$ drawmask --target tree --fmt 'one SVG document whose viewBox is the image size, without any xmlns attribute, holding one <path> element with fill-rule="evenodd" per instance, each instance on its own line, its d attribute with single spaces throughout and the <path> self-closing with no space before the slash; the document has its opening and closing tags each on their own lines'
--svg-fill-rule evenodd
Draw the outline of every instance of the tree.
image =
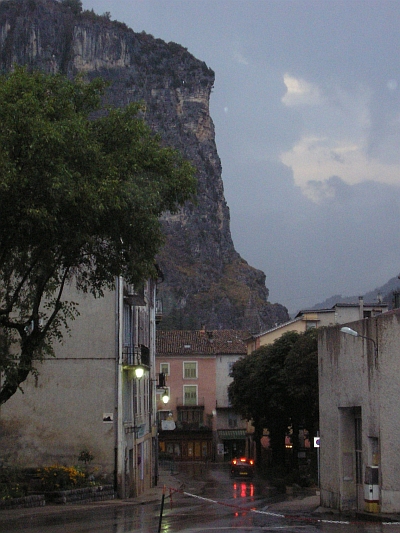
<svg viewBox="0 0 400 533">
<path fill-rule="evenodd" d="M 69 7 L 74 14 L 75 15 L 77 15 L 81 13 L 83 8 L 82 7 L 82 1 L 80 0 L 62 0 L 62 4 L 67 7 Z"/>
<path fill-rule="evenodd" d="M 314 434 L 319 422 L 318 368 L 318 333 L 317 329 L 313 328 L 300 335 L 298 339 L 286 357 L 283 370 L 287 393 L 288 407 L 290 411 L 292 419 L 297 421 L 299 426 L 307 428 L 310 432 Z"/>
<path fill-rule="evenodd" d="M 76 306 L 62 299 L 65 284 L 73 281 L 79 290 L 100 297 L 106 289 L 113 289 L 116 276 L 123 276 L 129 283 L 136 284 L 156 274 L 155 257 L 164 241 L 159 218 L 164 211 L 174 212 L 196 193 L 194 168 L 173 149 L 162 146 L 160 138 L 153 134 L 141 117 L 142 105 L 132 104 L 123 109 L 101 109 L 101 99 L 106 85 L 101 79 L 86 84 L 81 77 L 72 82 L 66 78 L 16 68 L 14 72 L 0 77 L 0 239 L 0 371 L 3 375 L 0 391 L 0 404 L 6 402 L 18 389 L 45 354 L 52 353 L 53 342 L 62 338 L 62 330 L 76 314 Z"/>
<path fill-rule="evenodd" d="M 235 410 L 254 423 L 256 429 L 255 436 L 257 444 L 264 427 L 269 430 L 272 459 L 275 465 L 285 465 L 285 437 L 290 426 L 297 429 L 300 425 L 312 431 L 318 422 L 318 380 L 317 335 L 315 330 L 300 334 L 294 331 L 285 333 L 272 344 L 262 347 L 234 363 L 232 372 L 233 380 L 229 387 L 229 398 Z"/>
<path fill-rule="evenodd" d="M 263 389 L 264 383 L 264 378 L 262 374 L 259 370 L 262 363 L 262 354 L 257 351 L 238 359 L 232 367 L 231 376 L 233 379 L 228 388 L 228 392 L 229 400 L 233 409 L 245 419 L 251 420 L 255 429 L 256 457 L 258 462 L 261 455 L 261 438 L 265 427 L 264 406 L 264 393 Z"/>
</svg>

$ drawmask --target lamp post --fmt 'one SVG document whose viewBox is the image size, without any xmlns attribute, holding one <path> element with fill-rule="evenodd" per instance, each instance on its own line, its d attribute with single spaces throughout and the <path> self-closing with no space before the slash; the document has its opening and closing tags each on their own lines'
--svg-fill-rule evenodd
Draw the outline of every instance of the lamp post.
<svg viewBox="0 0 400 533">
<path fill-rule="evenodd" d="M 359 337 L 363 338 L 372 342 L 374 347 L 374 353 L 375 367 L 376 365 L 378 354 L 378 348 L 376 343 L 375 340 L 370 337 L 364 336 L 360 334 L 356 331 L 348 327 L 344 326 L 339 330 L 343 333 L 351 335 L 355 337 Z"/>
<path fill-rule="evenodd" d="M 155 448 L 155 486 L 157 486 L 159 474 L 159 437 L 158 439 L 159 431 L 160 419 L 159 415 L 159 411 L 157 408 L 156 413 L 156 427 L 157 425 Z M 169 388 L 165 387 L 161 398 L 164 405 L 168 403 L 170 398 L 168 393 L 168 389 Z M 165 385 L 165 378 L 163 373 L 161 379 L 159 377 L 159 382 L 157 386 L 156 385 L 157 389 L 163 388 L 160 386 L 161 384 Z"/>
</svg>

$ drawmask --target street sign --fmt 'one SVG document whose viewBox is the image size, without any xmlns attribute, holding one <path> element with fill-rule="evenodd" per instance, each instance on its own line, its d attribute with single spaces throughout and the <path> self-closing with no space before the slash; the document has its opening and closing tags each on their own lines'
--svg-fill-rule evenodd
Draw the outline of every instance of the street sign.
<svg viewBox="0 0 400 533">
<path fill-rule="evenodd" d="M 314 437 L 314 447 L 318 447 L 319 449 L 320 445 L 320 437 Z"/>
</svg>

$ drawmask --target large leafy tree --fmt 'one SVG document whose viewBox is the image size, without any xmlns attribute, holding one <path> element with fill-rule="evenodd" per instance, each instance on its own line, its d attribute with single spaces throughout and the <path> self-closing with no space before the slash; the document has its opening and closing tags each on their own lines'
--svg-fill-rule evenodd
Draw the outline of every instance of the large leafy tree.
<svg viewBox="0 0 400 533">
<path fill-rule="evenodd" d="M 306 428 L 311 435 L 315 435 L 319 422 L 318 366 L 318 333 L 317 329 L 309 329 L 305 333 L 300 335 L 291 349 L 286 356 L 283 369 L 283 378 L 287 392 L 287 401 L 293 427 L 294 433 L 300 428 Z"/>
<path fill-rule="evenodd" d="M 228 394 L 231 405 L 235 411 L 241 415 L 244 419 L 251 420 L 254 427 L 257 459 L 261 456 L 261 439 L 265 425 L 264 398 L 265 394 L 264 385 L 264 377 L 260 371 L 260 367 L 262 363 L 262 355 L 258 350 L 251 354 L 244 356 L 234 363 L 231 373 L 233 379 L 228 388 Z"/>
<path fill-rule="evenodd" d="M 233 366 L 232 373 L 233 381 L 229 387 L 229 397 L 232 405 L 243 417 L 253 421 L 255 428 L 255 439 L 258 447 L 263 428 L 267 428 L 269 432 L 274 465 L 282 465 L 285 461 L 285 437 L 291 425 L 295 431 L 301 426 L 313 431 L 318 422 L 318 381 L 317 336 L 315 331 L 310 330 L 303 334 L 292 332 L 285 333 L 272 344 L 264 346 L 237 361 Z"/>
<path fill-rule="evenodd" d="M 161 213 L 176 210 L 195 194 L 194 168 L 174 150 L 163 146 L 141 118 L 141 105 L 133 104 L 121 109 L 101 109 L 101 103 L 106 85 L 100 79 L 87 84 L 80 78 L 73 80 L 18 68 L 11 73 L 0 77 L 0 296 L 0 371 L 2 375 L 0 391 L 0 404 L 7 401 L 35 368 L 36 361 L 51 352 L 54 341 L 61 338 L 61 331 L 75 315 L 75 304 L 63 300 L 63 290 L 67 282 L 74 282 L 79 290 L 101 296 L 105 289 L 113 288 L 116 276 L 122 276 L 130 283 L 137 283 L 155 274 L 154 259 L 164 240 L 159 220 Z"/>
</svg>

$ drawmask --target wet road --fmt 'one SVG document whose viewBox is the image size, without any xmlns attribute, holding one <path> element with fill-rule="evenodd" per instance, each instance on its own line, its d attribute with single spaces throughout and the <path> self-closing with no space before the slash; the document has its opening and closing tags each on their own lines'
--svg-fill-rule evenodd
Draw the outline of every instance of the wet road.
<svg viewBox="0 0 400 533">
<path fill-rule="evenodd" d="M 184 493 L 173 493 L 171 500 L 166 497 L 160 530 L 164 533 L 190 533 L 269 532 L 312 533 L 316 532 L 333 533 L 400 533 L 400 525 L 391 525 L 355 522 L 347 524 L 337 522 L 327 523 L 306 513 L 297 512 L 291 516 L 290 511 L 283 513 L 271 509 L 271 505 L 276 501 L 277 497 L 263 480 L 231 480 L 227 470 L 215 467 L 206 468 L 202 465 L 179 465 L 179 479 L 185 480 Z M 142 505 L 119 506 L 80 512 L 74 516 L 67 514 L 42 520 L 37 524 L 32 523 L 15 529 L 8 529 L 3 533 L 82 533 L 157 533 L 159 525 L 161 502 Z"/>
</svg>

